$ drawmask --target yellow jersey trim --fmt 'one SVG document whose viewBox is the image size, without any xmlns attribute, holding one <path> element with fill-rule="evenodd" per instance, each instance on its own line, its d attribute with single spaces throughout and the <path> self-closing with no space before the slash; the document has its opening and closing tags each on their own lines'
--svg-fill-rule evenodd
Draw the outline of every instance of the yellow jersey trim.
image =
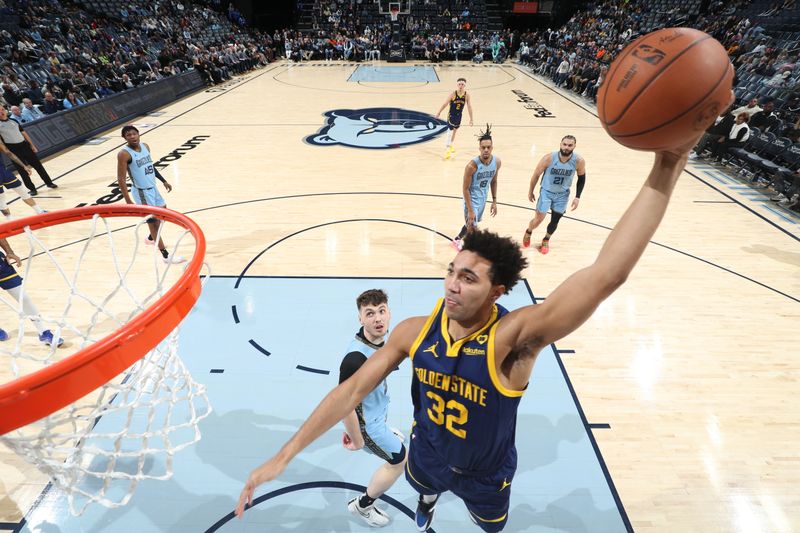
<svg viewBox="0 0 800 533">
<path fill-rule="evenodd" d="M 2 282 L 15 277 L 19 277 L 19 273 L 15 273 L 11 275 L 4 278 L 0 279 L 0 282 Z"/>
<path fill-rule="evenodd" d="M 496 322 L 491 328 L 489 332 L 489 339 L 487 349 L 487 361 L 488 369 L 492 383 L 499 392 L 505 396 L 510 397 L 520 397 L 524 395 L 524 390 L 520 391 L 507 388 L 503 385 L 497 373 L 495 358 L 495 337 L 496 329 L 498 324 Z"/>
<path fill-rule="evenodd" d="M 436 306 L 424 325 L 422 329 L 413 343 L 409 352 L 409 356 L 412 361 L 417 350 L 424 339 L 427 335 L 434 320 L 437 314 L 443 305 L 444 299 L 442 298 L 437 301 Z"/>
<path fill-rule="evenodd" d="M 406 465 L 406 470 L 408 474 L 415 482 L 421 486 L 430 489 L 432 488 L 418 481 L 413 475 L 410 470 L 410 468 L 407 460 Z"/>
<path fill-rule="evenodd" d="M 497 523 L 502 521 L 506 519 L 508 513 L 506 513 L 500 517 L 496 519 L 485 519 L 479 516 L 470 510 L 469 512 L 476 518 L 481 521 L 487 523 Z"/>
<path fill-rule="evenodd" d="M 485 332 L 497 318 L 498 310 L 496 305 L 493 305 L 491 315 L 485 324 L 479 329 L 471 334 L 452 343 L 452 345 L 448 329 L 449 321 L 445 310 L 442 314 L 440 327 L 442 336 L 446 343 L 446 353 L 447 357 L 457 357 L 461 348 L 465 343 L 475 339 Z"/>
</svg>

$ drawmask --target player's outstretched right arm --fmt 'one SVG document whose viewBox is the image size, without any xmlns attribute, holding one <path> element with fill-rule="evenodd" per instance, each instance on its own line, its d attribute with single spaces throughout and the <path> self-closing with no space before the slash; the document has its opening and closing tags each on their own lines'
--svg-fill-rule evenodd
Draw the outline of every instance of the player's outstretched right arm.
<svg viewBox="0 0 800 533">
<path fill-rule="evenodd" d="M 240 519 L 244 512 L 246 504 L 251 504 L 254 491 L 258 486 L 279 476 L 293 458 L 326 431 L 348 415 L 363 399 L 372 390 L 407 357 L 412 344 L 424 323 L 425 317 L 415 317 L 402 322 L 395 328 L 385 346 L 372 354 L 356 373 L 331 391 L 321 402 L 302 426 L 277 454 L 251 472 L 241 493 L 235 513 Z"/>
</svg>

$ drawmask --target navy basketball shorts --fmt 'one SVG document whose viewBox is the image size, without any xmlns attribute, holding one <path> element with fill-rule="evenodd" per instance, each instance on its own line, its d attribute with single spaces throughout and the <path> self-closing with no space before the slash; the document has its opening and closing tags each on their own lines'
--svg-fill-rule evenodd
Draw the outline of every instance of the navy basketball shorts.
<svg viewBox="0 0 800 533">
<path fill-rule="evenodd" d="M 7 290 L 20 286 L 22 283 L 22 277 L 18 274 L 13 266 L 9 264 L 6 258 L 3 255 L 0 259 L 0 288 Z"/>
<path fill-rule="evenodd" d="M 501 531 L 507 523 L 512 480 L 516 469 L 515 459 L 511 458 L 508 464 L 498 468 L 495 472 L 480 476 L 458 473 L 442 462 L 427 442 L 412 435 L 405 475 L 408 482 L 419 494 L 432 495 L 450 491 L 463 500 L 468 510 L 482 529 L 487 532 Z"/>
<path fill-rule="evenodd" d="M 448 118 L 448 128 L 451 130 L 455 130 L 459 128 L 461 124 L 462 119 L 462 115 L 449 115 Z"/>
</svg>

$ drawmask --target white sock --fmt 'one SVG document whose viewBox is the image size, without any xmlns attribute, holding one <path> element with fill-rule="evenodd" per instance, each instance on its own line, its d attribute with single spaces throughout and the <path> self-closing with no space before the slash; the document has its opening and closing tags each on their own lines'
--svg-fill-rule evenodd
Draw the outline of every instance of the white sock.
<svg viewBox="0 0 800 533">
<path fill-rule="evenodd" d="M 446 139 L 446 149 L 450 147 L 452 142 L 453 134 L 453 130 L 448 130 L 448 133 Z"/>
<path fill-rule="evenodd" d="M 437 494 L 435 495 L 422 495 L 422 501 L 425 503 L 431 503 L 435 501 L 438 497 L 439 495 Z"/>
<path fill-rule="evenodd" d="M 26 292 L 22 298 L 23 310 L 24 314 L 28 316 L 34 323 L 37 330 L 40 335 L 46 329 L 40 318 L 38 309 L 33 303 Z M 22 291 L 21 285 L 10 289 L 6 289 L 9 294 L 16 300 L 19 302 Z"/>
<path fill-rule="evenodd" d="M 44 211 L 38 204 L 36 205 L 31 206 L 34 211 L 38 214 L 42 214 Z"/>
</svg>

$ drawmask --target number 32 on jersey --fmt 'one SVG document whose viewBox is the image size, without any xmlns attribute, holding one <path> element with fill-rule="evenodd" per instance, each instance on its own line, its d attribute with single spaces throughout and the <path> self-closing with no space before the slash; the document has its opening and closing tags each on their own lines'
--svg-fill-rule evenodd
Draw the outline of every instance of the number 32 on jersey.
<svg viewBox="0 0 800 533">
<path fill-rule="evenodd" d="M 429 417 L 436 425 L 444 425 L 448 430 L 459 438 L 466 439 L 466 430 L 458 427 L 467 423 L 468 419 L 468 410 L 464 405 L 457 401 L 451 399 L 446 402 L 441 396 L 432 391 L 429 391 L 425 394 L 435 403 L 426 411 Z"/>
</svg>

